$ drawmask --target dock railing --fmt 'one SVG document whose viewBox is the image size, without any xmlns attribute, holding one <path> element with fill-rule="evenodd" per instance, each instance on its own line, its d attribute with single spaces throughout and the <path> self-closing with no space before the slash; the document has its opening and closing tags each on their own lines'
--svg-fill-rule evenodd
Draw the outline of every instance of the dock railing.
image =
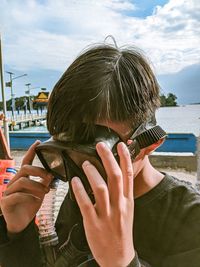
<svg viewBox="0 0 200 267">
<path fill-rule="evenodd" d="M 7 119 L 10 124 L 12 121 L 16 121 L 16 122 L 20 121 L 24 121 L 33 119 L 37 119 L 44 118 L 46 117 L 46 113 L 42 114 L 39 114 L 41 115 L 35 114 L 23 114 L 15 115 L 14 118 L 12 116 L 8 116 Z"/>
<path fill-rule="evenodd" d="M 34 114 L 36 113 L 30 114 L 32 113 L 26 114 L 15 114 L 15 116 L 13 117 L 7 117 L 8 125 L 10 131 L 14 130 L 14 128 L 17 124 L 19 127 L 19 129 L 21 129 L 27 126 L 36 125 L 37 120 L 38 121 L 41 121 L 46 119 L 46 112 L 42 113 L 44 114 Z"/>
</svg>

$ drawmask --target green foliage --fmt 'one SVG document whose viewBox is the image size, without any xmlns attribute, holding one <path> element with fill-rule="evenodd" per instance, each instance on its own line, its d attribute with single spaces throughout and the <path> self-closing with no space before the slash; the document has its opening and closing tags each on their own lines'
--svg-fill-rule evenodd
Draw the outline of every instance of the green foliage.
<svg viewBox="0 0 200 267">
<path fill-rule="evenodd" d="M 15 100 L 15 105 L 16 109 L 18 108 L 22 109 L 24 105 L 24 99 L 26 98 L 28 102 L 28 98 L 27 96 L 23 96 L 21 97 L 16 97 Z M 6 101 L 7 110 L 11 110 L 11 106 L 12 102 L 10 98 L 9 100 Z M 3 102 L 0 102 L 0 110 L 3 110 Z M 31 96 L 31 99 L 35 99 L 37 97 L 35 96 Z M 28 103 L 27 104 L 28 106 Z"/>
<path fill-rule="evenodd" d="M 19 97 L 15 98 L 15 104 L 16 108 L 18 107 L 22 107 L 23 105 L 25 96 L 21 97 Z M 6 101 L 7 110 L 11 110 L 11 103 L 12 103 L 11 99 L 10 99 Z M 3 110 L 3 102 L 0 102 L 0 110 Z"/>
<path fill-rule="evenodd" d="M 177 96 L 171 93 L 170 92 L 167 96 L 167 98 L 163 93 L 160 97 L 161 105 L 162 107 L 167 106 L 177 106 L 177 101 L 176 103 L 177 97 Z"/>
<path fill-rule="evenodd" d="M 162 93 L 160 97 L 161 103 L 162 108 L 164 106 L 177 106 L 177 101 L 176 103 L 177 98 L 176 95 L 175 95 L 171 93 L 170 92 L 167 96 L 167 97 L 163 94 Z M 15 102 L 16 108 L 22 108 L 24 104 L 24 98 L 27 98 L 28 100 L 27 96 L 21 96 L 23 97 L 19 97 L 15 98 Z M 6 101 L 7 109 L 7 110 L 11 110 L 11 99 L 10 99 Z M 0 102 L 0 110 L 3 110 L 3 104 L 4 103 Z M 33 98 L 33 99 L 37 97 L 35 96 L 31 98 Z"/>
<path fill-rule="evenodd" d="M 166 97 L 163 93 L 160 97 L 161 106 L 166 106 Z"/>
</svg>

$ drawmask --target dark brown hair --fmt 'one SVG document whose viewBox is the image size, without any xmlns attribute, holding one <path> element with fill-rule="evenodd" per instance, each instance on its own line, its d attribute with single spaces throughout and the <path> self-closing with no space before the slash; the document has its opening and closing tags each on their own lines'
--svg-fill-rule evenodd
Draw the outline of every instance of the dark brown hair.
<svg viewBox="0 0 200 267">
<path fill-rule="evenodd" d="M 137 48 L 133 47 L 119 49 L 111 45 L 104 44 L 91 47 L 82 53 L 69 67 L 62 76 L 55 86 L 51 94 L 48 106 L 47 121 L 47 126 L 51 136 L 66 131 L 73 140 L 75 133 L 79 134 L 82 129 L 83 125 L 87 125 L 87 130 L 91 128 L 98 121 L 108 121 L 119 122 L 126 121 L 137 125 L 148 120 L 155 112 L 160 103 L 159 90 L 159 86 L 150 65 L 144 56 Z"/>
</svg>

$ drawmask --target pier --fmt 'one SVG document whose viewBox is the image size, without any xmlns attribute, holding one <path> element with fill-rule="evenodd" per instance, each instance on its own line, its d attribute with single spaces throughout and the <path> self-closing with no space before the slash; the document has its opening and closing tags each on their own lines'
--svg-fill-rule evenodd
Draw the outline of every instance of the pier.
<svg viewBox="0 0 200 267">
<path fill-rule="evenodd" d="M 16 130 L 15 129 L 16 126 L 18 130 L 22 130 L 23 128 L 40 125 L 42 124 L 42 122 L 46 120 L 46 113 L 42 114 L 24 114 L 16 115 L 13 117 L 9 117 L 7 118 L 9 130 L 12 131 Z"/>
</svg>

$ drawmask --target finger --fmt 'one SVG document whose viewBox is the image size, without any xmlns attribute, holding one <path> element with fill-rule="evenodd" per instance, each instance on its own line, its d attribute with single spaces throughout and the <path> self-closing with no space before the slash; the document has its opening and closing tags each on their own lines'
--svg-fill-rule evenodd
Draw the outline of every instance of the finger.
<svg viewBox="0 0 200 267">
<path fill-rule="evenodd" d="M 53 178 L 53 175 L 43 168 L 35 166 L 29 165 L 23 165 L 22 167 L 12 179 L 8 184 L 7 187 L 11 186 L 17 180 L 21 177 L 27 177 L 29 176 L 40 177 L 42 178 L 41 183 L 46 186 L 49 186 Z"/>
<path fill-rule="evenodd" d="M 123 183 L 124 196 L 128 198 L 133 199 L 133 167 L 131 159 L 130 154 L 126 145 L 122 142 L 121 142 L 117 145 L 117 149 L 120 160 L 120 167 L 122 171 Z"/>
<path fill-rule="evenodd" d="M 31 165 L 34 159 L 35 155 L 35 149 L 41 142 L 38 140 L 34 142 L 30 147 L 26 153 L 22 161 L 21 167 L 22 166 L 28 164 L 29 166 L 29 164 Z"/>
<path fill-rule="evenodd" d="M 4 191 L 4 195 L 8 196 L 9 195 L 17 192 L 21 192 L 31 194 L 40 198 L 43 198 L 46 193 L 49 192 L 49 187 L 47 187 L 40 183 L 29 179 L 26 177 L 20 177 L 17 181 L 10 186 Z"/>
<path fill-rule="evenodd" d="M 100 215 L 105 214 L 109 214 L 109 202 L 110 204 L 108 188 L 106 183 L 99 173 L 95 166 L 90 163 L 89 161 L 85 161 L 82 166 L 85 174 L 86 174 L 94 195 L 96 203 L 96 210 L 99 216 Z"/>
<path fill-rule="evenodd" d="M 95 220 L 96 215 L 95 212 L 94 207 L 88 195 L 87 194 L 83 185 L 78 177 L 74 177 L 71 182 L 72 184 L 73 191 L 77 202 L 80 209 L 82 215 L 85 220 L 86 220 L 90 219 Z"/>
<path fill-rule="evenodd" d="M 96 145 L 97 152 L 101 159 L 106 172 L 108 178 L 107 179 L 109 192 L 110 200 L 111 204 L 117 204 L 117 206 L 119 201 L 120 201 L 123 194 L 123 183 L 121 170 L 113 154 L 109 148 L 102 142 L 101 142 Z"/>
<path fill-rule="evenodd" d="M 7 196 L 5 196 L 7 195 L 3 196 L 2 200 L 1 200 L 3 207 L 5 202 L 7 207 L 12 207 L 18 204 L 23 202 L 26 203 L 30 201 L 36 201 L 41 202 L 41 200 L 43 200 L 38 197 L 34 195 L 29 193 L 18 192 L 11 194 Z"/>
</svg>

